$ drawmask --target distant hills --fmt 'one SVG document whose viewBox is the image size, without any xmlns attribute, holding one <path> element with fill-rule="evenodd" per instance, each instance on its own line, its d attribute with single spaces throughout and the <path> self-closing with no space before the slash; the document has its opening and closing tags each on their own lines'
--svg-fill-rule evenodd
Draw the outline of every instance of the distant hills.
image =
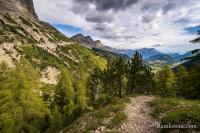
<svg viewBox="0 0 200 133">
<path fill-rule="evenodd" d="M 175 61 L 173 57 L 168 54 L 160 54 L 152 56 L 146 60 L 150 61 L 159 60 L 164 61 L 168 63 L 173 63 Z"/>
<path fill-rule="evenodd" d="M 152 56 L 157 55 L 162 53 L 153 48 L 144 48 L 135 50 L 129 49 L 118 49 L 107 46 L 104 46 L 102 42 L 99 40 L 94 40 L 89 36 L 85 36 L 82 34 L 78 34 L 71 37 L 71 39 L 77 43 L 90 49 L 100 49 L 106 51 L 112 52 L 117 54 L 124 55 L 130 57 L 132 57 L 135 52 L 137 51 L 142 55 L 144 59 L 146 59 Z"/>
<path fill-rule="evenodd" d="M 163 61 L 169 64 L 173 63 L 178 62 L 182 59 L 188 57 L 189 57 L 193 54 L 190 52 L 186 53 L 182 55 L 181 55 L 177 53 L 168 53 L 170 54 L 163 53 L 153 48 L 145 48 L 133 50 L 131 49 L 118 49 L 107 46 L 104 46 L 102 42 L 99 40 L 94 40 L 89 36 L 85 36 L 82 34 L 78 34 L 76 35 L 71 37 L 72 41 L 73 40 L 79 44 L 93 50 L 103 53 L 104 56 L 106 53 L 110 55 L 111 53 L 115 53 L 112 55 L 119 55 L 126 58 L 131 58 L 136 51 L 138 51 L 142 56 L 144 60 L 149 61 L 160 61 L 164 62 Z"/>
</svg>

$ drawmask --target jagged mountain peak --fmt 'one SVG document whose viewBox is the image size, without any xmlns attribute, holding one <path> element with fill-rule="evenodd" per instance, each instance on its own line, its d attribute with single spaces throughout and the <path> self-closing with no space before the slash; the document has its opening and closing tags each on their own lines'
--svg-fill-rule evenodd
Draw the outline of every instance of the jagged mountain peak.
<svg viewBox="0 0 200 133">
<path fill-rule="evenodd" d="M 103 43 L 99 40 L 94 40 L 90 37 L 92 36 L 84 36 L 83 34 L 79 33 L 79 34 L 72 36 L 71 39 L 75 41 L 75 42 L 80 44 L 86 47 L 91 49 L 94 48 L 99 48 L 103 47 Z"/>
<path fill-rule="evenodd" d="M 38 18 L 35 12 L 34 5 L 32 0 L 0 0 L 0 12 L 3 13 L 8 13 L 12 15 L 10 16 L 24 16 L 35 19 L 39 19 Z"/>
</svg>

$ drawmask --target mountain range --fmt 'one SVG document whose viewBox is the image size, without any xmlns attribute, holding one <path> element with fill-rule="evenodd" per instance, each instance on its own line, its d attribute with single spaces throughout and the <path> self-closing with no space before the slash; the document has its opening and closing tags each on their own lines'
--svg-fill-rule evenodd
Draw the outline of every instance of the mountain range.
<svg viewBox="0 0 200 133">
<path fill-rule="evenodd" d="M 192 53 L 188 52 L 184 54 L 172 53 L 168 53 L 170 54 L 163 53 L 159 51 L 154 48 L 148 48 L 134 49 L 136 50 L 130 49 L 121 49 L 113 48 L 108 46 L 104 46 L 102 42 L 99 40 L 94 40 L 89 36 L 85 36 L 82 34 L 79 34 L 72 36 L 71 39 L 80 44 L 90 49 L 95 49 L 102 52 L 102 51 L 106 51 L 121 55 L 123 55 L 128 58 L 129 57 L 130 59 L 137 50 L 142 56 L 144 60 L 154 61 L 155 60 L 159 61 L 164 61 L 171 64 L 172 63 L 177 62 L 184 58 L 188 57 L 192 55 Z"/>
<path fill-rule="evenodd" d="M 78 34 L 73 36 L 72 35 L 71 39 L 85 47 L 92 49 L 92 48 L 99 49 L 106 51 L 112 52 L 118 54 L 126 55 L 127 56 L 132 57 L 135 52 L 138 51 L 141 55 L 142 53 L 143 58 L 146 59 L 152 56 L 157 55 L 162 53 L 153 48 L 144 48 L 135 50 L 129 49 L 118 49 L 107 46 L 104 46 L 102 42 L 99 40 L 94 40 L 89 36 L 85 36 L 82 34 Z"/>
</svg>

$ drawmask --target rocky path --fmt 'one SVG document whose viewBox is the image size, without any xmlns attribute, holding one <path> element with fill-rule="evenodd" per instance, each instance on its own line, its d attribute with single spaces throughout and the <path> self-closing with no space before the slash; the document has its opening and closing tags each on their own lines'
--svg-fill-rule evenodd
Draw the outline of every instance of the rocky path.
<svg viewBox="0 0 200 133">
<path fill-rule="evenodd" d="M 131 97 L 131 102 L 129 103 L 125 109 L 125 113 L 127 116 L 127 120 L 122 124 L 121 128 L 121 132 L 124 133 L 156 133 L 156 123 L 157 123 L 150 115 L 150 114 L 152 110 L 147 104 L 147 102 L 151 101 L 155 98 L 154 97 L 146 96 L 140 96 L 132 98 Z"/>
</svg>

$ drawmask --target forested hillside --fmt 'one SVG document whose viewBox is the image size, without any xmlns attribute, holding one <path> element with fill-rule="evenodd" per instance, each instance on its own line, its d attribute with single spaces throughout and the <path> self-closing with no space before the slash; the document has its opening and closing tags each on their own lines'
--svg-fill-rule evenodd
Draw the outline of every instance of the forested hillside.
<svg viewBox="0 0 200 133">
<path fill-rule="evenodd" d="M 185 67 L 184 64 L 177 67 L 176 70 L 165 64 L 161 64 L 162 68 L 154 72 L 150 65 L 145 64 L 142 54 L 145 54 L 148 50 L 152 51 L 150 55 L 154 55 L 159 52 L 154 49 L 142 49 L 143 53 L 135 51 L 132 57 L 117 53 L 109 52 L 97 48 L 103 45 L 98 41 L 94 41 L 88 36 L 83 45 L 79 37 L 77 41 L 65 36 L 49 24 L 39 20 L 35 12 L 32 0 L 7 0 L 0 0 L 0 132 L 5 133 L 60 133 L 64 132 L 68 133 L 109 132 L 150 132 L 198 132 L 200 125 L 200 63 L 200 58 L 199 49 L 192 51 L 193 57 L 183 59 L 189 63 L 194 62 L 190 67 Z M 182 128 L 158 129 L 155 124 L 168 125 L 195 125 L 196 128 Z M 162 57 L 171 63 L 172 59 L 164 54 Z M 198 37 L 190 42 L 195 43 L 200 42 Z M 85 46 L 89 44 L 91 47 Z M 154 61 L 152 64 L 156 65 Z"/>
</svg>

